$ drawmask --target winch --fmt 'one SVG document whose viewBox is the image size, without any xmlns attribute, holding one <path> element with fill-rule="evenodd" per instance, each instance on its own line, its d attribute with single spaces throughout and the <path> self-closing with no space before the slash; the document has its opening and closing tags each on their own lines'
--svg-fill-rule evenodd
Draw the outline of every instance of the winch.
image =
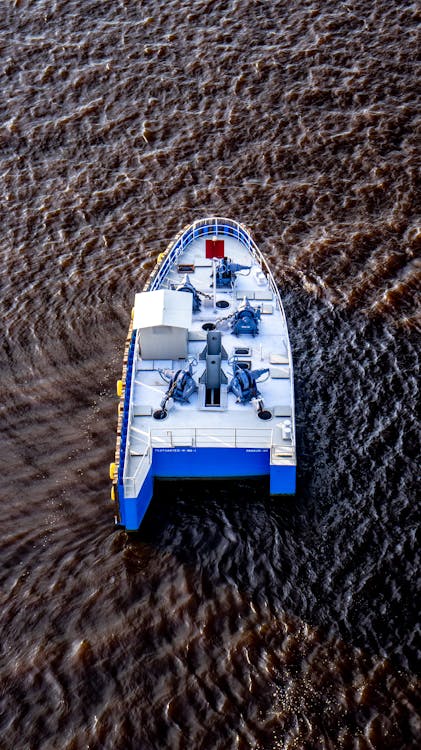
<svg viewBox="0 0 421 750">
<path fill-rule="evenodd" d="M 235 363 L 233 369 L 233 377 L 229 385 L 228 390 L 232 392 L 237 398 L 237 402 L 245 404 L 248 403 L 254 399 L 259 399 L 260 393 L 257 387 L 257 380 L 262 376 L 269 373 L 269 369 L 267 368 L 256 370 L 243 369 L 240 364 Z"/>
<path fill-rule="evenodd" d="M 236 273 L 240 271 L 246 270 L 250 271 L 251 266 L 246 266 L 232 262 L 229 257 L 225 256 L 219 260 L 216 266 L 215 273 L 215 278 L 216 288 L 233 288 L 236 277 Z"/>
<path fill-rule="evenodd" d="M 259 324 L 261 312 L 259 308 L 254 308 L 250 303 L 246 296 L 234 315 L 232 321 L 232 332 L 235 335 L 248 334 L 255 336 L 259 331 Z"/>
<path fill-rule="evenodd" d="M 197 385 L 193 377 L 193 362 L 185 369 L 173 370 L 157 368 L 163 380 L 169 384 L 164 398 L 161 402 L 161 410 L 165 411 L 169 398 L 184 404 L 189 403 L 189 398 L 197 389 Z"/>
<path fill-rule="evenodd" d="M 191 293 L 193 298 L 192 309 L 193 313 L 200 311 L 201 307 L 201 301 L 198 292 L 194 286 L 191 282 L 188 274 L 186 274 L 183 281 L 176 289 L 176 291 L 179 291 Z"/>
</svg>

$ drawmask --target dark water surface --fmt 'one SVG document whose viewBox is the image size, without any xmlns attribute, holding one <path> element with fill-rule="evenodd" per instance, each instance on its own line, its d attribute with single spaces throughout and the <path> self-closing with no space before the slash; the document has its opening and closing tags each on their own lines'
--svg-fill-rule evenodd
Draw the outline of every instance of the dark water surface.
<svg viewBox="0 0 421 750">
<path fill-rule="evenodd" d="M 420 565 L 416 489 L 419 425 L 416 409 L 419 398 L 419 226 L 417 214 L 418 134 L 417 4 L 401 1 L 246 0 L 119 2 L 19 0 L 0 3 L 1 345 L 1 531 L 0 750 L 256 749 L 417 748 L 421 740 L 420 719 L 418 584 Z M 157 256 L 183 224 L 214 213 L 245 222 L 272 263 L 284 296 L 295 362 L 299 461 L 298 493 L 294 502 L 270 502 L 260 486 L 161 486 L 138 539 L 113 530 L 113 508 L 109 498 L 108 464 L 113 460 L 117 401 L 114 396 L 134 292 L 140 290 Z"/>
</svg>

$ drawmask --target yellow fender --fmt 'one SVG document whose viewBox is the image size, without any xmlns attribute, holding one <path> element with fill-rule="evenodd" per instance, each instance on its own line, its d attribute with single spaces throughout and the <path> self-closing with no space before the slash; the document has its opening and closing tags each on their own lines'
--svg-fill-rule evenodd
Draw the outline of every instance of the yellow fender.
<svg viewBox="0 0 421 750">
<path fill-rule="evenodd" d="M 110 493 L 112 502 L 113 501 L 114 503 L 116 499 L 115 485 L 112 485 L 111 489 L 111 493 Z"/>
<path fill-rule="evenodd" d="M 117 380 L 116 387 L 117 396 L 120 397 L 122 396 L 123 390 L 123 384 L 122 380 Z"/>
<path fill-rule="evenodd" d="M 157 263 L 160 264 L 164 258 L 166 254 L 167 253 L 163 252 L 159 254 L 157 258 Z"/>
<path fill-rule="evenodd" d="M 112 462 L 109 467 L 109 476 L 111 480 L 114 480 L 116 472 L 116 463 Z"/>
</svg>

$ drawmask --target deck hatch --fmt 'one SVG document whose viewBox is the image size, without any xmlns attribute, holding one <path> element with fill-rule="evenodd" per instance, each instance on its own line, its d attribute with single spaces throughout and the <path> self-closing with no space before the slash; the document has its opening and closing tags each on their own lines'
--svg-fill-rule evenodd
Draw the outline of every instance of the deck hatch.
<svg viewBox="0 0 421 750">
<path fill-rule="evenodd" d="M 224 240 L 218 239 L 206 239 L 206 259 L 219 258 L 224 258 Z"/>
</svg>

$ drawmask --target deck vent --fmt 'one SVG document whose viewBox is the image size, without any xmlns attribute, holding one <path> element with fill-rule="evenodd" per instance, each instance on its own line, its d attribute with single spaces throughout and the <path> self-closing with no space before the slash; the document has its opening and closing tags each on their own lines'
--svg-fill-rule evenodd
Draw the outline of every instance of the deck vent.
<svg viewBox="0 0 421 750">
<path fill-rule="evenodd" d="M 154 419 L 161 420 L 165 419 L 168 415 L 168 413 L 166 409 L 158 409 L 154 411 L 153 414 Z"/>
<path fill-rule="evenodd" d="M 262 409 L 262 410 L 257 412 L 259 418 L 265 421 L 270 420 L 272 417 L 272 412 L 266 409 Z"/>
</svg>

